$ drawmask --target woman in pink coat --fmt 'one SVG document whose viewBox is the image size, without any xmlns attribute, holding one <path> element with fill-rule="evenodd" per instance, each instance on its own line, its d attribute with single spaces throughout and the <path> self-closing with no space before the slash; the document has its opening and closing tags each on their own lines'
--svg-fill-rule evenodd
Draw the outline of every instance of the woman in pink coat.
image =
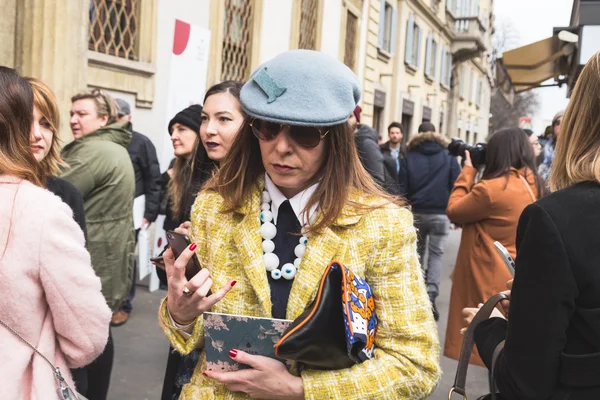
<svg viewBox="0 0 600 400">
<path fill-rule="evenodd" d="M 57 197 L 43 189 L 41 165 L 35 160 L 30 144 L 30 135 L 33 119 L 33 98 L 31 86 L 12 69 L 0 66 L 0 139 L 0 235 L 0 319 L 30 343 L 59 369 L 69 385 L 74 388 L 69 368 L 80 367 L 90 363 L 102 352 L 106 344 L 111 313 L 101 293 L 100 281 L 91 267 L 89 255 L 84 246 L 84 235 L 72 216 L 72 210 Z M 0 325 L 0 400 L 57 399 L 58 384 L 51 367 L 38 355 L 4 326 Z"/>
</svg>

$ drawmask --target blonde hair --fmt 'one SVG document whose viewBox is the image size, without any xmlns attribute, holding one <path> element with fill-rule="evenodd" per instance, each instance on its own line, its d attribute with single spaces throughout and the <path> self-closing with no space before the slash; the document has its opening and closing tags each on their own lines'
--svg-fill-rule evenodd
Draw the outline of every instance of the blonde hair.
<svg viewBox="0 0 600 400">
<path fill-rule="evenodd" d="M 46 178 L 50 176 L 57 175 L 60 171 L 60 167 L 67 167 L 67 165 L 60 156 L 60 141 L 57 135 L 60 124 L 60 114 L 56 98 L 54 94 L 50 88 L 42 82 L 32 77 L 27 77 L 26 79 L 32 87 L 34 100 L 34 106 L 38 108 L 43 117 L 47 120 L 54 135 L 47 155 L 40 163 Z"/>
<path fill-rule="evenodd" d="M 587 63 L 583 69 L 574 88 L 569 104 L 565 112 L 561 125 L 552 166 L 549 185 L 552 191 L 559 190 L 580 182 L 587 181 L 600 182 L 600 116 L 598 112 L 600 105 L 600 52 L 597 52 Z"/>
<path fill-rule="evenodd" d="M 102 117 L 107 116 L 108 118 L 107 124 L 111 124 L 117 122 L 119 107 L 113 97 L 99 89 L 93 89 L 90 91 L 86 91 L 79 93 L 71 98 L 72 103 L 79 100 L 87 99 L 91 99 L 95 102 L 95 107 L 98 117 Z"/>
</svg>

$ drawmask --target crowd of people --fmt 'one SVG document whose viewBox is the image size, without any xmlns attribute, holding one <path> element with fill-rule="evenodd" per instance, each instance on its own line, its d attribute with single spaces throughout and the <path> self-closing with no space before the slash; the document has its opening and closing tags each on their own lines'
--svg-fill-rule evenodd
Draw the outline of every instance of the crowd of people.
<svg viewBox="0 0 600 400">
<path fill-rule="evenodd" d="M 494 369 L 495 389 L 510 399 L 588 399 L 600 395 L 596 374 L 600 351 L 599 248 L 593 232 L 600 198 L 600 97 L 600 52 L 583 68 L 567 110 L 555 115 L 550 134 L 541 138 L 517 127 L 493 132 L 487 140 L 484 165 L 474 164 L 467 149 L 461 163 L 447 151 L 450 140 L 426 120 L 412 138 L 399 121 L 388 125 L 388 141 L 379 145 L 378 131 L 361 123 L 360 88 L 355 74 L 338 60 L 316 51 L 296 50 L 280 54 L 254 71 L 247 82 L 225 81 L 208 88 L 202 105 L 192 105 L 173 116 L 167 127 L 175 158 L 161 175 L 155 148 L 147 136 L 134 131 L 130 104 L 96 89 L 72 96 L 69 124 L 75 140 L 63 146 L 57 134 L 61 120 L 53 90 L 37 79 L 23 77 L 10 68 L 0 67 L 0 215 L 4 223 L 0 227 L 0 364 L 0 399 L 53 399 L 59 388 L 91 400 L 107 399 L 114 356 L 111 328 L 127 323 L 135 294 L 135 246 L 139 232 L 165 214 L 164 229 L 187 235 L 192 242 L 177 259 L 168 246 L 154 265 L 167 294 L 161 303 L 157 321 L 170 343 L 161 399 L 246 398 L 331 399 L 425 398 L 433 392 L 440 379 L 437 300 L 443 274 L 451 274 L 450 306 L 443 355 L 460 358 L 464 330 L 484 302 L 508 287 L 511 300 L 476 329 L 477 350 L 469 362 Z M 207 369 L 203 314 L 207 312 L 295 320 L 312 304 L 327 265 L 335 259 L 345 265 L 372 289 L 377 323 L 373 356 L 348 368 L 329 370 L 298 362 L 288 363 L 236 349 L 224 349 L 231 359 L 248 368 L 226 372 Z M 444 270 L 442 259 L 446 240 L 452 228 L 463 230 L 454 270 Z M 493 245 L 499 241 L 516 261 L 515 281 Z M 186 278 L 186 264 L 195 255 L 202 269 L 190 279 Z M 143 204 L 143 217 L 134 222 L 135 203 Z"/>
</svg>

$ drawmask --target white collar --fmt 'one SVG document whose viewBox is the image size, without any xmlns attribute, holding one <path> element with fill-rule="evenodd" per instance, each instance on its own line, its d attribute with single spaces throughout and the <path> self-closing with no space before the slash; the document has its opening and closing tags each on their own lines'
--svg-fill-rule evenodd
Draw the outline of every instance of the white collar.
<svg viewBox="0 0 600 400">
<path fill-rule="evenodd" d="M 304 211 L 309 200 L 318 187 L 318 183 L 316 183 L 296 195 L 290 199 L 287 199 L 275 185 L 267 173 L 265 173 L 265 189 L 269 194 L 271 198 L 271 211 L 273 215 L 273 221 L 276 226 L 277 223 L 278 209 L 284 201 L 289 200 L 291 206 L 297 218 L 301 223 L 301 225 L 308 225 L 310 218 L 316 211 L 318 207 L 318 203 L 312 206 L 307 216 Z"/>
</svg>

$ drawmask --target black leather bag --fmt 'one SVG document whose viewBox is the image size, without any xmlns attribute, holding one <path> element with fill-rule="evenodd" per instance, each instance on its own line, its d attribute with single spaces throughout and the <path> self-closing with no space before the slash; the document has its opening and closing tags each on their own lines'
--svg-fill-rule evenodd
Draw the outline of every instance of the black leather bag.
<svg viewBox="0 0 600 400">
<path fill-rule="evenodd" d="M 474 332 L 478 324 L 483 321 L 488 319 L 496 306 L 499 302 L 509 298 L 505 294 L 499 293 L 488 300 L 475 315 L 464 336 L 453 386 L 450 390 L 447 398 L 451 400 L 453 393 L 462 395 L 464 399 L 467 399 L 466 389 L 465 388 L 466 384 L 467 372 L 474 344 Z M 496 348 L 493 355 L 491 375 L 491 387 L 495 389 L 494 370 L 497 358 L 504 348 L 504 340 Z M 493 392 L 479 397 L 477 400 L 506 400 L 506 398 L 499 393 Z"/>
<path fill-rule="evenodd" d="M 327 268 L 322 278 L 316 298 L 313 302 L 288 328 L 275 346 L 275 352 L 278 358 L 297 361 L 312 369 L 334 370 L 347 368 L 372 357 L 374 346 L 374 338 L 377 322 L 374 309 L 374 301 L 369 285 L 335 260 Z M 355 312 L 366 318 L 367 331 L 365 336 L 353 324 Z M 357 293 L 364 295 L 367 301 L 357 301 Z"/>
</svg>

